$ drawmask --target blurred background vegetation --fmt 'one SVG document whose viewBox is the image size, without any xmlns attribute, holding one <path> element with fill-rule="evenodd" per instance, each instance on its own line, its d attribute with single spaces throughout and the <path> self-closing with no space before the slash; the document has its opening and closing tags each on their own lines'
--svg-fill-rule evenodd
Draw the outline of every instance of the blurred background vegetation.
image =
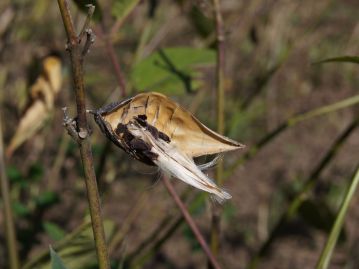
<svg viewBox="0 0 359 269">
<path fill-rule="evenodd" d="M 348 63 L 311 64 L 327 58 L 345 55 L 359 55 L 359 40 L 358 1 L 221 0 L 225 31 L 225 135 L 247 145 L 246 151 L 225 154 L 225 186 L 233 198 L 223 206 L 220 262 L 224 268 L 314 268 L 356 167 L 359 146 L 358 105 L 359 66 Z M 46 98 L 43 93 L 33 94 L 34 86 L 41 76 L 49 78 L 42 66 L 47 55 L 59 55 L 62 60 L 61 86 L 52 103 L 41 111 L 41 125 L 31 137 L 6 157 L 6 174 L 11 186 L 11 198 L 21 263 L 27 268 L 48 268 L 50 243 L 69 268 L 96 268 L 96 256 L 94 252 L 81 164 L 77 146 L 63 130 L 61 107 L 68 106 L 72 116 L 75 112 L 70 66 L 65 49 L 66 37 L 56 1 L 15 1 L 3 0 L 0 4 L 0 84 L 1 120 L 4 144 L 6 149 L 27 112 L 37 99 Z M 89 108 L 97 108 L 106 103 L 117 101 L 141 91 L 159 91 L 173 98 L 191 111 L 209 127 L 216 130 L 215 53 L 215 24 L 210 1 L 105 0 L 100 2 L 90 1 L 97 6 L 92 26 L 97 37 L 85 62 L 85 81 Z M 123 152 L 108 142 L 91 120 L 93 150 L 113 268 L 206 268 L 206 258 L 159 179 L 158 171 L 132 160 Z M 353 198 L 338 245 L 334 252 L 330 268 L 359 268 L 358 250 L 359 244 L 359 211 L 359 195 Z M 210 202 L 207 196 L 177 181 L 173 181 L 183 196 L 202 232 L 209 239 Z M 0 213 L 0 268 L 7 268 L 8 258 L 5 241 L 4 216 Z M 84 6 L 89 1 L 76 0 L 70 4 L 79 32 L 85 18 Z M 312 110 L 346 100 L 350 101 L 339 108 L 334 106 L 317 118 L 310 114 L 303 118 L 295 116 Z M 29 120 L 31 126 L 40 122 L 38 116 Z"/>
</svg>

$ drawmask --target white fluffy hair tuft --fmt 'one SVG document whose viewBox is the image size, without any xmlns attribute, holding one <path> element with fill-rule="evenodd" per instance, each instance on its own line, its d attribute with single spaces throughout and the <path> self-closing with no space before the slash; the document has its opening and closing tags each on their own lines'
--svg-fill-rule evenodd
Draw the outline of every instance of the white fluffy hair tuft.
<svg viewBox="0 0 359 269">
<path fill-rule="evenodd" d="M 165 173 L 175 177 L 197 188 L 212 194 L 214 199 L 220 203 L 231 198 L 231 195 L 216 185 L 209 177 L 204 174 L 201 170 L 206 169 L 215 165 L 220 157 L 217 157 L 210 162 L 199 166 L 196 165 L 192 158 L 181 152 L 181 150 L 161 139 L 154 138 L 150 132 L 143 127 L 136 123 L 132 122 L 128 124 L 128 129 L 132 135 L 141 139 L 150 145 L 151 145 L 151 152 L 155 153 L 158 157 L 153 162 Z"/>
</svg>

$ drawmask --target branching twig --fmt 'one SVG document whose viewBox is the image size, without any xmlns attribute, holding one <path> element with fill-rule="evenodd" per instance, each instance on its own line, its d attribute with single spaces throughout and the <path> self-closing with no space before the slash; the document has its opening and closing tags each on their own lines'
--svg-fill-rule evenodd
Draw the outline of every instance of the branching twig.
<svg viewBox="0 0 359 269">
<path fill-rule="evenodd" d="M 203 237 L 194 221 L 191 216 L 186 207 L 183 203 L 180 198 L 177 194 L 172 184 L 169 179 L 165 176 L 163 176 L 163 181 L 166 187 L 170 194 L 181 211 L 182 214 L 195 236 L 197 240 L 206 254 L 213 267 L 214 268 L 219 269 L 221 268 L 218 262 L 212 253 Z"/>
<path fill-rule="evenodd" d="M 83 61 L 84 57 L 89 51 L 90 46 L 95 42 L 95 35 L 93 33 L 92 29 L 87 29 L 85 30 L 86 38 L 86 42 L 83 48 L 81 56 Z"/>
<path fill-rule="evenodd" d="M 90 22 L 95 10 L 95 6 L 91 4 L 85 6 L 88 8 L 88 14 L 86 18 L 86 20 L 81 31 L 79 35 L 79 43 L 81 43 L 83 37 L 86 33 L 86 32 L 89 28 Z"/>
<path fill-rule="evenodd" d="M 87 40 L 84 48 L 81 48 L 81 36 L 77 36 L 74 27 L 67 0 L 58 0 L 58 3 L 68 39 L 67 48 L 70 55 L 74 83 L 77 108 L 77 112 L 76 131 L 78 136 L 76 140 L 79 144 L 85 177 L 85 181 L 86 185 L 93 231 L 94 235 L 98 260 L 100 269 L 109 269 L 110 267 L 108 253 L 105 238 L 102 218 L 98 191 L 93 163 L 92 151 L 90 143 L 88 139 L 89 134 L 86 114 L 85 93 L 83 77 L 83 61 L 84 51 L 87 52 L 92 41 L 91 32 L 86 29 L 84 31 L 87 35 Z M 92 11 L 87 14 L 91 17 L 93 10 L 93 6 L 89 7 Z M 86 27 L 90 18 L 88 18 L 85 23 L 84 29 Z"/>
</svg>

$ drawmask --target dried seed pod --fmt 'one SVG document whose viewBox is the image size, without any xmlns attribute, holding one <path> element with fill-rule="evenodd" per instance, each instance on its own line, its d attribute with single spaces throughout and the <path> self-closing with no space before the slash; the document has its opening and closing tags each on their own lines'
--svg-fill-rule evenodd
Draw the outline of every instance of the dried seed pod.
<svg viewBox="0 0 359 269">
<path fill-rule="evenodd" d="M 96 121 L 102 130 L 110 140 L 123 149 L 129 154 L 138 160 L 150 165 L 156 165 L 166 172 L 198 188 L 214 194 L 221 200 L 230 198 L 230 195 L 216 186 L 214 182 L 207 177 L 194 163 L 193 158 L 204 155 L 213 154 L 234 150 L 244 147 L 242 144 L 216 133 L 205 126 L 190 113 L 175 102 L 163 95 L 158 93 L 142 93 L 124 101 L 108 105 L 94 112 L 94 116 Z"/>
<path fill-rule="evenodd" d="M 30 90 L 30 100 L 21 118 L 16 131 L 9 144 L 6 150 L 6 154 L 8 157 L 23 143 L 34 135 L 44 124 L 49 117 L 50 113 L 54 106 L 54 101 L 56 96 L 61 89 L 62 79 L 61 69 L 62 67 L 61 59 L 56 56 L 47 56 L 42 63 L 42 72 L 31 87 Z"/>
</svg>

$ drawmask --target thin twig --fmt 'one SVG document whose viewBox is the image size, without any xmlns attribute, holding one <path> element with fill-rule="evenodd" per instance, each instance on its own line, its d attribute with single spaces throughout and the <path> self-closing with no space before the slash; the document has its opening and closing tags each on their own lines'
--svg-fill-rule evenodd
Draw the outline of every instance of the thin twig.
<svg viewBox="0 0 359 269">
<path fill-rule="evenodd" d="M 203 237 L 194 221 L 191 216 L 186 207 L 176 192 L 172 184 L 169 179 L 165 176 L 163 176 L 163 181 L 166 187 L 170 194 L 181 211 L 182 214 L 195 236 L 197 240 L 206 254 L 213 267 L 214 268 L 219 269 L 221 268 L 218 262 L 212 253 L 206 242 Z"/>
<path fill-rule="evenodd" d="M 81 56 L 83 60 L 85 56 L 89 51 L 90 47 L 95 41 L 95 35 L 93 33 L 92 29 L 87 29 L 85 30 L 86 38 L 86 42 L 83 48 Z"/>
<path fill-rule="evenodd" d="M 9 255 L 9 267 L 12 269 L 16 269 L 20 268 L 19 263 L 17 247 L 16 239 L 16 235 L 11 205 L 10 196 L 10 190 L 8 182 L 8 179 L 6 175 L 4 155 L 4 150 L 2 133 L 1 118 L 0 119 L 0 163 L 1 191 L 1 195 L 3 200 L 4 208 L 5 235 L 6 237 L 7 248 Z"/>
<path fill-rule="evenodd" d="M 91 4 L 85 6 L 88 8 L 88 14 L 86 18 L 86 20 L 81 31 L 79 35 L 79 41 L 81 44 L 81 41 L 83 37 L 86 33 L 86 32 L 89 28 L 90 22 L 95 10 L 95 6 Z"/>
<path fill-rule="evenodd" d="M 90 211 L 92 226 L 95 242 L 98 260 L 100 269 L 109 269 L 110 267 L 109 258 L 106 243 L 100 204 L 98 191 L 95 172 L 94 169 L 92 153 L 90 142 L 88 138 L 89 131 L 86 114 L 85 91 L 83 77 L 83 68 L 82 49 L 79 42 L 80 40 L 75 31 L 67 0 L 58 0 L 58 3 L 68 39 L 67 48 L 70 55 L 74 83 L 77 108 L 77 130 L 79 139 L 77 139 L 80 149 L 81 157 L 85 176 L 85 180 Z"/>
<path fill-rule="evenodd" d="M 223 20 L 220 8 L 220 0 L 212 0 L 213 5 L 214 9 L 214 14 L 216 25 L 217 56 L 216 71 L 216 80 L 217 88 L 216 86 L 217 114 L 217 132 L 223 135 L 224 131 L 224 103 L 225 99 L 224 92 L 224 79 L 225 57 L 224 31 L 223 26 Z M 212 210 L 211 233 L 211 249 L 214 255 L 218 256 L 220 245 L 220 228 L 221 208 L 213 203 Z M 216 177 L 217 183 L 220 187 L 223 182 L 223 161 L 220 161 L 216 168 Z M 209 268 L 213 268 L 210 265 L 209 263 Z"/>
</svg>

